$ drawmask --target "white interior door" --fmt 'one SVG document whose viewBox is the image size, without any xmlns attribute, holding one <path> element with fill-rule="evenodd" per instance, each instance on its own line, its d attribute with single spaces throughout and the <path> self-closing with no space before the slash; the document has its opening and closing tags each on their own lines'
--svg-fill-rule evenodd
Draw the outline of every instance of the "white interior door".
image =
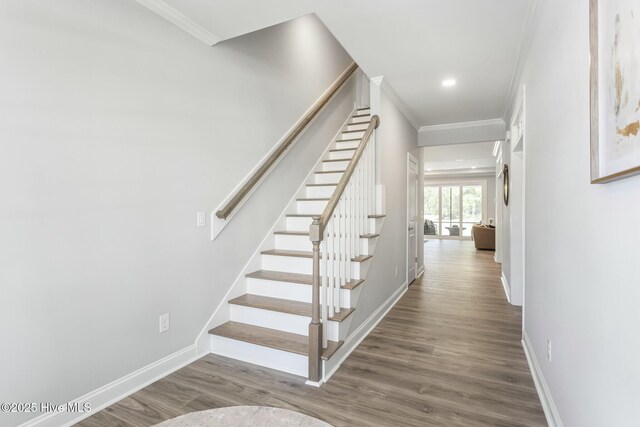
<svg viewBox="0 0 640 427">
<path fill-rule="evenodd" d="M 416 278 L 417 268 L 417 237 L 418 215 L 418 160 L 410 154 L 408 154 L 407 171 L 407 251 L 407 283 L 411 283 Z"/>
</svg>

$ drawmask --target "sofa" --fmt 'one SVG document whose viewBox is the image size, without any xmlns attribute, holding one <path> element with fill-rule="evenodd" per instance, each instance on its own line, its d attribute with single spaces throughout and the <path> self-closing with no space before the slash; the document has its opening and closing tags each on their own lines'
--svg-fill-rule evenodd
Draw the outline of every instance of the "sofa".
<svg viewBox="0 0 640 427">
<path fill-rule="evenodd" d="M 491 250 L 495 251 L 495 227 L 486 225 L 474 225 L 472 229 L 472 237 L 475 244 L 476 249 L 481 250 Z"/>
</svg>

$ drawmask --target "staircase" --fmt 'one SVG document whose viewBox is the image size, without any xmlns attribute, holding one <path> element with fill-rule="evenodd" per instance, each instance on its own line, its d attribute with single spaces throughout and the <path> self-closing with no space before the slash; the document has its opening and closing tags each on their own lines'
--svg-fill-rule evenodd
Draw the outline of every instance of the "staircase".
<svg viewBox="0 0 640 427">
<path fill-rule="evenodd" d="M 246 274 L 246 294 L 228 300 L 230 321 L 210 330 L 210 348 L 212 353 L 306 377 L 319 384 L 327 371 L 327 364 L 340 349 L 349 334 L 351 323 L 385 215 L 375 215 L 375 143 L 366 144 L 378 122 L 377 116 L 372 120 L 369 108 L 355 110 L 335 140 L 291 207 L 293 211 L 280 220 L 284 229 L 274 232 L 273 248 L 260 252 L 261 269 Z M 314 350 L 310 344 L 316 338 L 320 341 L 318 358 L 320 378 L 313 378 Z M 320 241 L 310 241 L 310 226 L 324 220 Z M 321 324 L 320 336 L 315 338 L 310 326 L 316 316 L 315 324 Z M 316 266 L 316 291 L 314 291 L 314 262 Z M 314 261 L 314 243 L 319 253 Z M 314 314 L 314 292 L 318 307 Z"/>
</svg>

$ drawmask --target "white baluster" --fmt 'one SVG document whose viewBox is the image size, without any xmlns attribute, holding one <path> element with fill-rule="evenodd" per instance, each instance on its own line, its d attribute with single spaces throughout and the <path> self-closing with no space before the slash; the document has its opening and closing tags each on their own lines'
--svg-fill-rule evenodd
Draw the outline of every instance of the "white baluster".
<svg viewBox="0 0 640 427">
<path fill-rule="evenodd" d="M 354 243 L 353 230 L 352 193 L 353 183 L 351 179 L 346 189 L 347 221 L 347 247 L 346 260 L 347 258 L 346 266 L 347 264 L 346 273 L 346 282 L 349 283 L 351 282 L 351 261 L 354 247 L 353 246 Z"/>
<path fill-rule="evenodd" d="M 333 214 L 328 224 L 328 255 L 327 259 L 328 269 L 328 282 L 327 291 L 324 296 L 326 304 L 328 308 L 328 317 L 333 317 L 333 305 L 331 300 L 333 293 L 332 291 L 335 280 L 335 265 L 334 261 L 335 257 L 335 241 L 334 228 L 335 218 Z"/>
<path fill-rule="evenodd" d="M 328 323 L 327 320 L 328 316 L 327 303 L 326 299 L 328 286 L 328 275 L 327 271 L 328 265 L 328 251 L 327 249 L 328 233 L 326 229 L 323 234 L 323 240 L 321 244 L 321 302 L 320 300 L 321 308 L 321 316 L 323 328 L 323 340 L 322 344 L 323 348 L 327 348 L 328 344 L 328 332 L 327 327 Z"/>
</svg>

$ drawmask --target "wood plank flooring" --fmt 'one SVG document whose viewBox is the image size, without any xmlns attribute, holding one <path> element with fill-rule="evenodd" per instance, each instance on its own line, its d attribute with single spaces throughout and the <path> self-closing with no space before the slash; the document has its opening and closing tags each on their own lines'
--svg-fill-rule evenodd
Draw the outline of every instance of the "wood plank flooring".
<svg viewBox="0 0 640 427">
<path fill-rule="evenodd" d="M 500 282 L 500 268 L 493 260 L 493 252 L 476 251 L 471 242 L 453 241 L 429 241 L 425 247 L 427 270 L 422 280 L 418 280 L 372 333 L 352 354 L 328 383 L 319 388 L 304 385 L 304 379 L 210 354 L 79 423 L 83 427 L 108 426 L 148 426 L 185 413 L 219 407 L 242 405 L 274 406 L 298 411 L 340 426 L 546 426 L 545 420 L 520 342 L 521 311 L 507 303 Z"/>
</svg>

